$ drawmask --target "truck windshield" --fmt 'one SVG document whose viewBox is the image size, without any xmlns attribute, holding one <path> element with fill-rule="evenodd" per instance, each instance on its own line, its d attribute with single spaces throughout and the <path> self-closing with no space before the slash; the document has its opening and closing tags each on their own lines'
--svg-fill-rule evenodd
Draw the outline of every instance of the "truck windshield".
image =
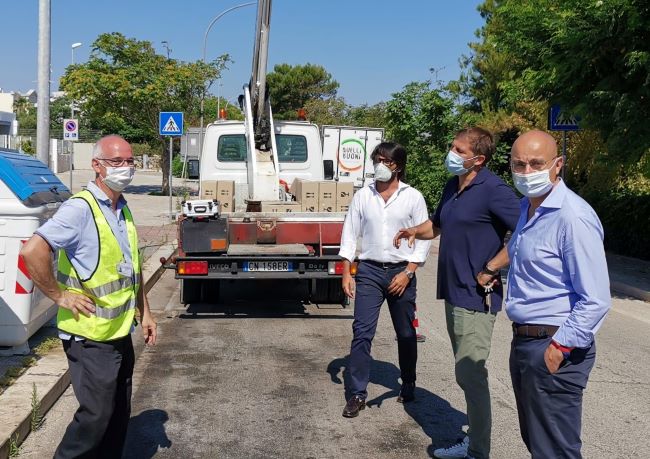
<svg viewBox="0 0 650 459">
<path fill-rule="evenodd" d="M 276 141 L 278 152 L 278 158 L 281 163 L 295 163 L 306 162 L 308 154 L 307 149 L 307 142 L 305 136 L 297 135 L 277 134 Z M 242 162 L 246 161 L 246 142 L 245 135 L 241 134 L 234 134 L 230 135 L 221 135 L 218 141 L 217 160 L 221 162 Z"/>
</svg>

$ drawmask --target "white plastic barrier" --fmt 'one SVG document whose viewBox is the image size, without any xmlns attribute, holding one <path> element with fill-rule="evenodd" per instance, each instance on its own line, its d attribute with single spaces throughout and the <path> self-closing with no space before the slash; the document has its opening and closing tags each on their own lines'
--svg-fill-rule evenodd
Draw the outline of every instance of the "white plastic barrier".
<svg viewBox="0 0 650 459">
<path fill-rule="evenodd" d="M 14 152 L 0 149 L 0 346 L 22 346 L 41 327 L 56 314 L 56 306 L 36 288 L 19 254 L 21 247 L 33 234 L 38 227 L 54 214 L 63 200 L 70 195 L 66 187 L 43 164 L 31 157 Z"/>
</svg>

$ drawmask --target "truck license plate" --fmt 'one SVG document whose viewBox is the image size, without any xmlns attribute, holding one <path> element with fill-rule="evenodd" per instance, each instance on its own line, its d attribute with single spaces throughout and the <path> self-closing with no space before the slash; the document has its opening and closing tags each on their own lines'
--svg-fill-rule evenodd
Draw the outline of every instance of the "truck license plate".
<svg viewBox="0 0 650 459">
<path fill-rule="evenodd" d="M 291 262 L 283 261 L 250 261 L 244 263 L 244 271 L 248 272 L 265 271 L 293 271 L 293 267 Z"/>
</svg>

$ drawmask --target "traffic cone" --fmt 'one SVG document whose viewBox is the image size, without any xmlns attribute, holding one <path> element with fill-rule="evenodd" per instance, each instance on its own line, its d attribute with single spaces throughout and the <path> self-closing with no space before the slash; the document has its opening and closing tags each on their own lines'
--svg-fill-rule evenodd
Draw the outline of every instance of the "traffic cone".
<svg viewBox="0 0 650 459">
<path fill-rule="evenodd" d="M 426 340 L 426 336 L 420 333 L 419 332 L 419 320 L 417 316 L 417 304 L 415 307 L 413 325 L 415 329 L 417 342 L 425 342 Z"/>
<path fill-rule="evenodd" d="M 414 318 L 412 323 L 415 329 L 416 333 L 416 338 L 417 342 L 425 342 L 426 340 L 426 336 L 420 333 L 419 332 L 419 320 L 417 316 L 417 306 L 416 304 L 414 314 Z M 395 341 L 399 338 L 395 337 Z"/>
</svg>

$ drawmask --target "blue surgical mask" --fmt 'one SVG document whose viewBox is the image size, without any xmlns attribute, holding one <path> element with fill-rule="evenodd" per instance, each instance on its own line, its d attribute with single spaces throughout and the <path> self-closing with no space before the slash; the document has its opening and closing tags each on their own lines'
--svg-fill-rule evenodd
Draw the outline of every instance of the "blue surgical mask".
<svg viewBox="0 0 650 459">
<path fill-rule="evenodd" d="M 464 162 L 473 159 L 477 156 L 467 159 L 462 157 L 453 151 L 449 151 L 446 157 L 445 161 L 445 165 L 448 171 L 452 174 L 458 176 L 463 175 L 471 171 L 463 166 Z"/>
<path fill-rule="evenodd" d="M 512 173 L 514 185 L 517 190 L 525 196 L 531 198 L 539 197 L 549 192 L 553 188 L 553 183 L 550 179 L 550 168 L 541 171 L 533 172 L 528 174 Z M 552 168 L 556 164 L 557 158 L 556 158 L 551 167 Z"/>
</svg>

